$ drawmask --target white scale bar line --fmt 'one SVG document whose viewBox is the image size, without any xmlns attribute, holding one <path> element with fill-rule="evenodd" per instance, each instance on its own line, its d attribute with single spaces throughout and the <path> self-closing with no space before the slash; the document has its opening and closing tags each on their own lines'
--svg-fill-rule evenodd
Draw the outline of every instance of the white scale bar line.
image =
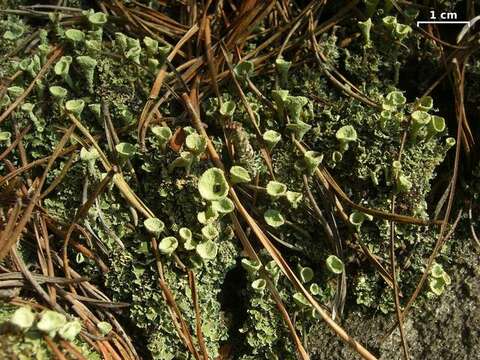
<svg viewBox="0 0 480 360">
<path fill-rule="evenodd" d="M 468 26 L 470 26 L 470 22 L 468 21 L 417 21 L 417 26 L 419 26 L 421 24 L 468 24 Z"/>
</svg>

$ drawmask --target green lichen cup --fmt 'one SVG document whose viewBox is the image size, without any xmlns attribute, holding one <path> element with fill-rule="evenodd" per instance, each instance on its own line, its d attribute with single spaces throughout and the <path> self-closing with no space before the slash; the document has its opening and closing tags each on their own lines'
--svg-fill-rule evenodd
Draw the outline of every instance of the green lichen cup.
<svg viewBox="0 0 480 360">
<path fill-rule="evenodd" d="M 1 133 L 0 131 L 0 143 L 3 142 L 4 142 L 8 145 L 9 145 L 11 140 L 11 136 L 12 136 L 10 132 L 6 131 L 2 131 Z"/>
<path fill-rule="evenodd" d="M 342 261 L 336 256 L 334 255 L 330 255 L 326 260 L 326 265 L 328 270 L 333 273 L 337 275 L 343 273 L 344 269 L 344 265 Z"/>
<path fill-rule="evenodd" d="M 285 106 L 292 122 L 297 124 L 300 120 L 300 118 L 302 113 L 303 107 L 307 105 L 309 101 L 308 98 L 301 96 L 288 96 L 285 101 Z"/>
<path fill-rule="evenodd" d="M 436 295 L 439 296 L 445 291 L 446 285 L 445 280 L 442 278 L 431 278 L 429 282 L 429 287 L 431 292 Z"/>
<path fill-rule="evenodd" d="M 122 161 L 125 161 L 130 158 L 134 156 L 136 152 L 136 148 L 133 144 L 125 142 L 124 142 L 117 144 L 115 147 L 117 153 Z"/>
<path fill-rule="evenodd" d="M 313 151 L 309 150 L 311 151 L 306 151 L 304 154 L 304 160 L 307 172 L 311 175 L 313 174 L 323 160 L 323 154 L 320 153 L 316 151 Z"/>
<path fill-rule="evenodd" d="M 269 151 L 272 151 L 275 146 L 280 142 L 281 138 L 282 138 L 280 133 L 276 131 L 272 130 L 268 130 L 262 135 L 263 139 L 265 142 Z"/>
<path fill-rule="evenodd" d="M 293 63 L 282 58 L 277 58 L 275 61 L 275 66 L 278 73 L 280 77 L 280 81 L 281 87 L 286 88 L 288 85 L 288 73 Z"/>
<path fill-rule="evenodd" d="M 23 94 L 24 90 L 24 88 L 19 86 L 12 86 L 7 88 L 7 91 L 10 96 L 12 96 L 12 98 L 16 98 Z"/>
<path fill-rule="evenodd" d="M 260 269 L 262 265 L 259 261 L 246 258 L 243 258 L 241 261 L 241 265 L 248 273 L 252 275 L 258 272 Z"/>
<path fill-rule="evenodd" d="M 70 56 L 62 56 L 56 64 L 55 63 L 54 70 L 55 74 L 61 76 L 68 74 L 70 66 L 71 62 L 72 64 L 73 58 Z"/>
<path fill-rule="evenodd" d="M 364 213 L 363 212 L 355 211 L 350 214 L 349 219 L 350 224 L 351 224 L 355 227 L 357 231 L 360 231 L 361 226 L 365 220 L 366 218 Z"/>
<path fill-rule="evenodd" d="M 227 118 L 231 118 L 233 115 L 235 111 L 236 107 L 236 105 L 234 101 L 225 101 L 227 102 L 223 102 L 221 106 L 219 111 L 221 115 Z"/>
<path fill-rule="evenodd" d="M 45 310 L 40 316 L 40 318 L 35 327 L 42 332 L 49 334 L 50 337 L 54 337 L 57 331 L 67 323 L 67 320 L 64 314 L 49 310 Z"/>
<path fill-rule="evenodd" d="M 401 162 L 397 160 L 394 160 L 392 163 L 392 177 L 393 179 L 397 179 L 400 175 L 401 174 L 402 166 Z"/>
<path fill-rule="evenodd" d="M 81 161 L 87 163 L 88 169 L 90 173 L 91 174 L 95 174 L 95 163 L 96 161 L 100 156 L 96 148 L 93 147 L 89 150 L 85 149 L 87 148 L 82 147 L 80 151 L 80 157 Z"/>
<path fill-rule="evenodd" d="M 200 257 L 202 260 L 207 261 L 215 259 L 217 255 L 218 251 L 218 247 L 216 243 L 210 240 L 201 243 L 196 246 L 196 252 Z"/>
<path fill-rule="evenodd" d="M 215 240 L 219 235 L 220 234 L 217 228 L 214 224 L 208 224 L 203 227 L 202 227 L 201 231 L 202 235 L 205 240 Z"/>
<path fill-rule="evenodd" d="M 101 28 L 108 20 L 108 18 L 106 14 L 102 12 L 96 12 L 89 15 L 88 18 L 89 23 L 95 28 Z"/>
<path fill-rule="evenodd" d="M 146 36 L 145 38 L 144 36 L 143 42 L 145 46 L 147 51 L 147 55 L 151 57 L 155 56 L 158 52 L 158 45 L 159 47 L 158 41 L 150 37 Z"/>
<path fill-rule="evenodd" d="M 303 199 L 303 194 L 298 192 L 291 191 L 287 191 L 286 194 L 286 198 L 287 200 L 294 209 L 298 208 L 298 207 L 300 203 Z"/>
<path fill-rule="evenodd" d="M 389 30 L 392 32 L 393 32 L 397 24 L 397 18 L 394 16 L 387 16 L 382 19 L 382 21 L 383 25 Z"/>
<path fill-rule="evenodd" d="M 9 321 L 13 326 L 23 331 L 26 331 L 32 327 L 35 320 L 35 314 L 30 307 L 23 306 L 25 307 L 20 307 L 16 309 Z"/>
<path fill-rule="evenodd" d="M 238 166 L 232 166 L 230 169 L 230 179 L 233 184 L 246 183 L 247 183 L 251 182 L 251 178 L 248 172 L 244 167 Z"/>
<path fill-rule="evenodd" d="M 282 215 L 280 211 L 273 209 L 268 209 L 264 214 L 264 219 L 267 224 L 272 227 L 277 228 L 285 224 L 285 219 L 283 215 Z"/>
<path fill-rule="evenodd" d="M 180 239 L 184 242 L 191 241 L 193 236 L 192 232 L 189 228 L 183 227 L 179 229 L 179 235 Z"/>
<path fill-rule="evenodd" d="M 56 103 L 61 105 L 68 94 L 68 90 L 60 86 L 51 86 L 49 89 L 49 91 L 52 96 L 55 100 Z"/>
<path fill-rule="evenodd" d="M 372 26 L 372 22 L 371 18 L 369 18 L 365 21 L 358 21 L 358 25 L 362 34 L 366 45 L 369 45 L 371 42 L 370 35 Z"/>
<path fill-rule="evenodd" d="M 390 112 L 394 112 L 398 110 L 398 108 L 402 106 L 406 103 L 406 99 L 402 92 L 398 91 L 393 91 L 389 93 L 388 93 L 383 103 L 382 104 L 382 109 Z"/>
<path fill-rule="evenodd" d="M 169 256 L 173 254 L 177 248 L 178 246 L 178 241 L 175 237 L 171 236 L 162 239 L 158 245 L 158 251 L 163 254 Z"/>
<path fill-rule="evenodd" d="M 287 186 L 284 184 L 280 182 L 276 181 L 269 181 L 266 187 L 267 194 L 273 199 L 275 200 L 281 197 L 286 195 L 287 190 Z"/>
<path fill-rule="evenodd" d="M 59 60 L 55 65 L 54 67 L 54 71 L 56 75 L 61 77 L 67 84 L 70 88 L 74 88 L 73 80 L 71 78 L 69 74 L 69 72 L 70 66 L 73 60 L 74 59 L 70 56 L 62 56 Z"/>
<path fill-rule="evenodd" d="M 185 144 L 188 150 L 197 156 L 201 155 L 206 149 L 207 145 L 207 141 L 206 138 L 196 133 L 187 136 L 185 140 Z"/>
<path fill-rule="evenodd" d="M 95 69 L 97 65 L 97 61 L 93 58 L 89 56 L 77 56 L 76 60 L 87 82 L 87 88 L 90 93 L 92 93 L 94 89 L 94 79 Z"/>
<path fill-rule="evenodd" d="M 153 217 L 149 218 L 144 221 L 144 225 L 147 231 L 151 234 L 157 237 L 164 231 L 165 227 L 165 226 L 164 222 L 157 218 Z"/>
<path fill-rule="evenodd" d="M 322 291 L 320 287 L 317 283 L 311 283 L 309 287 L 309 290 L 312 295 L 316 296 L 322 293 Z"/>
<path fill-rule="evenodd" d="M 358 141 L 357 140 L 357 133 L 355 129 L 352 125 L 345 125 L 347 126 L 342 126 L 336 133 L 336 137 L 340 144 L 340 152 L 343 153 L 348 150 L 349 146 L 350 143 Z"/>
<path fill-rule="evenodd" d="M 76 29 L 69 29 L 65 31 L 65 37 L 74 44 L 76 45 L 84 41 L 85 39 L 85 34 L 83 31 Z"/>
<path fill-rule="evenodd" d="M 172 47 L 168 45 L 163 45 L 165 46 L 160 46 L 158 49 L 158 57 L 160 64 L 162 64 L 163 65 L 167 59 L 168 55 L 171 53 L 172 49 Z"/>
<path fill-rule="evenodd" d="M 314 274 L 313 269 L 309 267 L 300 267 L 300 272 L 299 270 L 300 275 L 300 279 L 301 279 L 303 283 L 307 283 L 313 280 Z"/>
<path fill-rule="evenodd" d="M 183 244 L 183 248 L 188 251 L 193 250 L 195 250 L 197 244 L 193 239 L 193 234 L 192 232 L 189 228 L 183 227 L 181 228 L 180 228 L 178 233 L 181 241 Z"/>
<path fill-rule="evenodd" d="M 85 104 L 84 100 L 80 99 L 75 99 L 73 100 L 68 100 L 65 104 L 65 108 L 67 112 L 71 113 L 77 117 L 81 117 L 80 116 L 85 106 Z"/>
<path fill-rule="evenodd" d="M 333 151 L 332 154 L 332 162 L 335 164 L 337 164 L 341 162 L 343 158 L 343 154 L 339 151 Z"/>
<path fill-rule="evenodd" d="M 252 282 L 251 286 L 254 291 L 260 293 L 264 291 L 266 287 L 266 280 L 262 279 L 257 279 Z"/>
<path fill-rule="evenodd" d="M 211 205 L 215 211 L 222 215 L 230 213 L 234 211 L 235 207 L 235 206 L 232 200 L 231 200 L 227 197 L 217 201 L 213 201 Z"/>
<path fill-rule="evenodd" d="M 279 277 L 280 273 L 280 269 L 275 260 L 270 260 L 265 266 L 265 270 L 275 279 L 277 279 Z"/>
<path fill-rule="evenodd" d="M 307 308 L 311 306 L 311 305 L 307 298 L 301 293 L 300 292 L 296 292 L 293 296 L 293 299 L 296 305 L 301 308 Z"/>
<path fill-rule="evenodd" d="M 413 185 L 411 181 L 410 181 L 408 177 L 402 174 L 403 175 L 398 176 L 396 183 L 396 191 L 399 193 L 405 192 L 409 192 Z"/>
<path fill-rule="evenodd" d="M 218 201 L 226 197 L 229 190 L 229 186 L 227 181 L 222 170 L 217 168 L 210 168 L 203 173 L 200 177 L 198 183 L 198 189 L 203 199 L 210 201 Z"/>
<path fill-rule="evenodd" d="M 273 90 L 272 93 L 272 97 L 276 105 L 277 110 L 277 114 L 280 118 L 284 111 L 285 107 L 285 103 L 289 95 L 289 90 L 286 90 L 281 89 L 277 90 Z"/>
<path fill-rule="evenodd" d="M 249 61 L 243 61 L 241 62 L 235 66 L 234 71 L 235 75 L 241 79 L 244 80 L 248 79 L 253 73 L 254 69 L 254 65 L 253 62 Z"/>
<path fill-rule="evenodd" d="M 172 132 L 170 128 L 166 126 L 157 126 L 152 126 L 151 130 L 155 137 L 157 141 L 157 143 L 162 150 L 165 150 L 166 146 L 168 142 L 171 138 L 172 136 Z"/>
<path fill-rule="evenodd" d="M 58 330 L 58 335 L 63 339 L 69 341 L 74 341 L 77 336 L 78 336 L 82 329 L 81 321 L 77 320 L 73 320 L 68 322 L 64 325 Z"/>
<path fill-rule="evenodd" d="M 169 170 L 168 171 L 170 174 L 176 168 L 185 168 L 187 175 L 190 174 L 190 170 L 193 163 L 195 159 L 195 155 L 194 155 L 190 152 L 186 151 L 182 151 L 181 153 L 180 151 L 180 156 L 173 161 L 169 166 Z"/>
<path fill-rule="evenodd" d="M 428 111 L 432 109 L 433 107 L 433 98 L 430 96 L 424 96 L 417 101 L 417 110 Z"/>
<path fill-rule="evenodd" d="M 302 140 L 305 135 L 312 127 L 312 126 L 302 121 L 298 121 L 297 123 L 293 123 L 287 124 L 286 128 L 293 133 L 295 137 L 298 141 L 302 141 Z"/>
<path fill-rule="evenodd" d="M 215 222 L 219 217 L 219 213 L 217 211 L 213 206 L 209 206 L 205 211 L 202 211 L 197 214 L 197 219 L 200 223 L 204 225 Z"/>
<path fill-rule="evenodd" d="M 443 117 L 435 115 L 431 115 L 431 121 L 428 123 L 427 128 L 427 133 L 426 140 L 429 140 L 435 136 L 439 135 L 445 131 L 446 127 L 445 119 Z"/>
<path fill-rule="evenodd" d="M 447 148 L 451 148 L 451 147 L 455 146 L 456 142 L 456 139 L 452 137 L 448 137 L 445 141 L 445 144 Z"/>
<path fill-rule="evenodd" d="M 420 110 L 416 110 L 411 114 L 411 118 L 410 137 L 412 141 L 415 141 L 419 134 L 420 130 L 424 128 L 431 120 L 431 115 L 424 111 Z"/>
<path fill-rule="evenodd" d="M 401 41 L 407 37 L 412 31 L 412 29 L 409 25 L 397 23 L 395 26 L 394 33 L 395 37 L 399 40 Z"/>
<path fill-rule="evenodd" d="M 9 26 L 9 30 L 8 30 L 3 33 L 3 38 L 10 41 L 14 41 L 20 38 L 24 34 L 25 30 L 25 28 L 19 24 L 15 23 L 13 23 Z"/>
<path fill-rule="evenodd" d="M 436 263 L 432 265 L 430 272 L 432 277 L 437 278 L 441 278 L 445 272 L 441 264 Z"/>
</svg>

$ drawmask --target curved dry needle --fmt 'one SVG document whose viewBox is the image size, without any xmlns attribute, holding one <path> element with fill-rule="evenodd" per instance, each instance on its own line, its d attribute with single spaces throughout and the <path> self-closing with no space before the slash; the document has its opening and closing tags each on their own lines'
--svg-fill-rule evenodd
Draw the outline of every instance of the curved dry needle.
<svg viewBox="0 0 480 360">
<path fill-rule="evenodd" d="M 459 34 L 457 35 L 456 42 L 458 44 L 462 41 L 464 37 L 469 31 L 472 26 L 479 20 L 480 20 L 480 15 L 479 15 L 470 20 L 469 23 L 465 24 Z"/>
<path fill-rule="evenodd" d="M 122 249 L 125 249 L 125 246 L 121 240 L 114 232 L 109 226 L 106 222 L 103 211 L 101 209 L 98 198 L 96 198 L 95 201 L 95 207 L 97 211 L 100 221 L 101 225 L 103 226 L 106 231 Z"/>
<path fill-rule="evenodd" d="M 95 205 L 94 205 L 100 220 L 101 224 L 107 232 L 122 249 L 126 249 L 122 241 L 121 241 L 107 224 L 103 213 L 101 210 L 98 197 L 96 197 L 94 201 Z M 85 226 L 95 239 L 98 243 L 101 250 L 106 254 L 108 253 L 107 249 L 106 249 L 103 241 L 93 230 L 88 220 L 85 221 Z M 82 195 L 82 206 L 86 203 L 88 199 L 88 192 L 89 180 L 87 176 L 85 179 Z"/>
<path fill-rule="evenodd" d="M 93 230 L 88 219 L 88 213 L 87 215 L 84 222 L 85 227 L 95 239 L 99 245 L 99 247 L 102 251 L 104 254 L 108 254 L 108 252 L 104 245 L 102 241 L 99 237 Z M 86 204 L 88 200 L 88 191 L 89 181 L 88 177 L 85 177 L 84 186 L 83 185 L 82 196 L 82 206 Z"/>
</svg>

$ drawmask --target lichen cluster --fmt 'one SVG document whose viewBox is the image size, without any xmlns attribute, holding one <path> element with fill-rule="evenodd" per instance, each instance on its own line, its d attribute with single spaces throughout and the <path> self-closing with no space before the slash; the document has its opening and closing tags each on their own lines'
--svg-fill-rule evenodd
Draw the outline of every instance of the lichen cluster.
<svg viewBox="0 0 480 360">
<path fill-rule="evenodd" d="M 78 348 L 83 355 L 92 360 L 100 359 L 97 353 L 87 344 L 77 339 L 76 338 L 81 329 L 81 325 L 79 319 L 67 319 L 65 315 L 50 310 L 46 310 L 42 312 L 37 312 L 26 306 L 2 305 L 0 313 L 0 345 L 0 356 L 4 359 L 18 359 L 25 360 L 32 359 L 32 355 L 37 359 L 50 359 L 53 355 L 46 345 L 43 335 L 48 334 L 52 339 L 56 336 L 60 339 L 68 340 Z"/>
<path fill-rule="evenodd" d="M 269 288 L 273 286 L 294 322 L 294 329 L 304 338 L 321 322 L 319 313 L 282 272 L 269 253 L 256 242 L 251 227 L 234 221 L 238 204 L 230 194 L 233 188 L 248 212 L 282 254 L 300 280 L 317 301 L 341 318 L 345 306 L 367 313 L 379 311 L 389 315 L 395 310 L 392 290 L 365 255 L 366 251 L 388 269 L 391 221 L 362 211 L 360 207 L 412 217 L 428 223 L 434 212 L 428 200 L 437 171 L 455 143 L 435 98 L 404 89 L 402 77 L 413 48 L 425 45 L 424 53 L 434 53 L 440 50 L 413 32 L 408 20 L 377 10 L 378 1 L 366 1 L 367 21 L 350 20 L 336 32 L 318 36 L 317 55 L 306 45 L 299 50 L 306 60 L 290 58 L 288 52 L 267 66 L 269 72 L 257 72 L 254 61 L 238 61 L 231 73 L 245 94 L 243 98 L 234 84 L 222 81 L 218 98 L 213 92 L 201 100 L 199 112 L 208 139 L 174 98 L 162 103 L 143 136 L 136 126 L 159 70 L 167 68 L 166 59 L 172 48 L 151 37 L 130 34 L 118 20 L 95 10 L 85 10 L 68 23 L 52 12 L 39 31 L 19 16 L 5 14 L 0 22 L 1 40 L 0 76 L 13 79 L 0 100 L 0 111 L 4 111 L 34 83 L 33 89 L 0 127 L 0 153 L 13 141 L 17 130 L 32 126 L 22 140 L 30 160 L 45 159 L 75 120 L 79 122 L 67 145 L 72 149 L 57 161 L 46 178 L 47 187 L 68 169 L 61 182 L 41 199 L 44 210 L 65 229 L 94 192 L 109 175 L 106 157 L 116 172 L 80 222 L 91 236 L 77 235 L 74 240 L 93 248 L 109 270 L 98 269 L 98 259 L 83 255 L 70 246 L 67 255 L 74 269 L 100 286 L 117 302 L 129 303 L 121 318 L 129 327 L 143 357 L 163 360 L 192 358 L 179 332 L 179 315 L 172 310 L 171 294 L 196 347 L 201 343 L 196 325 L 199 316 L 208 357 L 216 359 L 226 343 L 233 348 L 237 359 L 296 359 L 295 345 Z M 395 250 L 400 271 L 397 281 L 404 296 L 411 294 L 435 244 L 438 226 L 396 223 Z M 422 294 L 426 299 L 442 295 L 452 282 L 442 262 L 450 252 L 446 247 L 429 275 L 429 289 Z M 332 197 L 317 176 L 320 171 L 329 175 L 358 209 L 345 205 L 343 221 Z M 339 68 L 355 85 L 361 100 L 332 84 L 329 74 Z M 140 212 L 117 183 L 120 175 L 149 212 Z M 14 53 L 20 40 L 38 31 L 38 41 L 27 53 Z M 260 254 L 261 263 L 249 259 L 238 226 Z M 27 336 L 18 335 L 28 352 L 40 346 Z M 22 155 L 15 149 L 8 160 L 17 168 L 22 166 Z M 234 273 L 236 294 L 225 294 L 226 283 Z M 225 296 L 238 300 L 238 307 L 225 307 Z M 15 354 L 20 340 L 7 338 Z M 213 160 L 212 147 L 218 153 L 223 169 Z M 2 176 L 11 171 L 3 161 L 0 166 Z M 172 71 L 166 75 L 166 83 L 179 75 Z M 335 214 L 335 218 L 320 219 L 319 213 Z M 28 251 L 20 244 L 21 255 L 28 260 Z M 192 293 L 191 275 L 196 283 L 196 293 Z M 199 315 L 195 310 L 194 296 L 198 297 Z M 474 184 L 466 189 L 479 196 Z M 334 229 L 329 237 L 325 223 Z M 255 49 L 255 39 L 248 46 Z"/>
</svg>

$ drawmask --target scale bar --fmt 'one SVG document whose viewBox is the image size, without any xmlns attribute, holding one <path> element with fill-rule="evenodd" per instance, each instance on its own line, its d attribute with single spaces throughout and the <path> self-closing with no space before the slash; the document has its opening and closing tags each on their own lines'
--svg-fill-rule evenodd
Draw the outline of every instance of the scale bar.
<svg viewBox="0 0 480 360">
<path fill-rule="evenodd" d="M 417 26 L 421 25 L 422 24 L 465 24 L 469 26 L 470 28 L 470 21 L 417 21 Z"/>
</svg>

